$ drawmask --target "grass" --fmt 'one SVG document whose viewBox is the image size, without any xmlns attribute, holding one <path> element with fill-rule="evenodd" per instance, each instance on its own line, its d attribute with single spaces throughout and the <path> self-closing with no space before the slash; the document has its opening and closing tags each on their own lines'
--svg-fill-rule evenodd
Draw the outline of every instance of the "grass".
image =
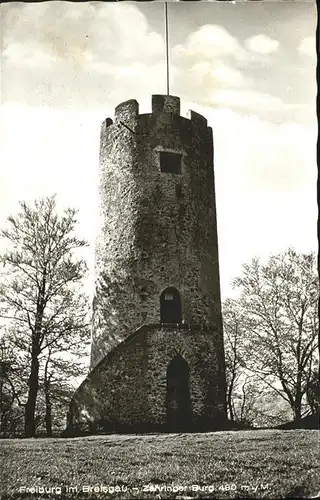
<svg viewBox="0 0 320 500">
<path fill-rule="evenodd" d="M 67 498 L 92 499 L 170 499 L 217 498 L 221 499 L 236 498 L 310 498 L 317 495 L 320 489 L 320 472 L 319 435 L 317 430 L 296 430 L 286 431 L 264 430 L 260 431 L 234 431 L 199 434 L 176 434 L 120 435 L 95 436 L 69 439 L 32 439 L 2 440 L 1 445 L 0 491 L 2 499 Z M 47 492 L 41 495 L 41 488 L 46 488 Z"/>
</svg>

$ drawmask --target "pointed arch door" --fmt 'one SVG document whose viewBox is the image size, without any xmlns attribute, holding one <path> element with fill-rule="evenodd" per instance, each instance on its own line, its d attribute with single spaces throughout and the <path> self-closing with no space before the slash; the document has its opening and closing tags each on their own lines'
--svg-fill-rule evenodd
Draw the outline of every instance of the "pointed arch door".
<svg viewBox="0 0 320 500">
<path fill-rule="evenodd" d="M 167 368 L 167 395 L 166 399 L 167 413 L 167 426 L 170 431 L 180 431 L 190 428 L 192 418 L 190 394 L 189 379 L 190 370 L 187 362 L 181 355 L 177 355 L 172 359 Z"/>
</svg>

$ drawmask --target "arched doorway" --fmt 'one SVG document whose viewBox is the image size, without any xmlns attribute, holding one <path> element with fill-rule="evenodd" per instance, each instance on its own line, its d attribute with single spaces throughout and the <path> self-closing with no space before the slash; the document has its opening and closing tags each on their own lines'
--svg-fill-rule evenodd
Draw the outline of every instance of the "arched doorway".
<svg viewBox="0 0 320 500">
<path fill-rule="evenodd" d="M 161 323 L 182 323 L 182 314 L 181 299 L 179 291 L 173 287 L 167 287 L 162 293 L 160 297 L 160 319 Z"/>
<path fill-rule="evenodd" d="M 177 355 L 172 359 L 167 368 L 167 395 L 166 399 L 167 421 L 168 430 L 175 431 L 187 430 L 190 429 L 192 418 L 189 382 L 189 365 L 181 355 Z"/>
</svg>

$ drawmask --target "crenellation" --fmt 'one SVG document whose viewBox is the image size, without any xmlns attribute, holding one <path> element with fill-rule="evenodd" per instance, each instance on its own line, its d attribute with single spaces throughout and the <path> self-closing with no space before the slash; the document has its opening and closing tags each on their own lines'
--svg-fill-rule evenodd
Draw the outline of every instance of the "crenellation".
<svg viewBox="0 0 320 500">
<path fill-rule="evenodd" d="M 130 123 L 137 120 L 139 115 L 139 106 L 138 102 L 134 99 L 130 99 L 130 100 L 125 101 L 116 106 L 115 111 L 115 122 L 118 123 L 122 121 L 122 122 L 126 123 Z"/>
<path fill-rule="evenodd" d="M 163 113 L 167 114 L 169 113 L 180 116 L 180 98 L 175 96 L 167 95 L 152 95 L 152 113 Z"/>
<path fill-rule="evenodd" d="M 187 119 L 188 117 L 191 121 L 193 123 L 197 126 L 202 128 L 206 128 L 207 126 L 207 120 L 205 117 L 198 113 L 192 110 L 189 110 L 187 114 Z"/>
<path fill-rule="evenodd" d="M 104 124 L 105 128 L 107 128 L 111 125 L 113 124 L 113 120 L 112 119 L 108 117 L 108 118 L 105 119 Z"/>
<path fill-rule="evenodd" d="M 207 119 L 202 115 L 192 110 L 188 110 L 186 119 L 180 115 L 180 98 L 175 96 L 167 95 L 152 95 L 152 113 L 147 113 L 139 114 L 139 104 L 134 98 L 123 102 L 116 106 L 115 111 L 115 122 L 118 127 L 122 124 L 136 123 L 142 120 L 144 123 L 154 116 L 162 115 L 161 120 L 170 123 L 170 119 L 180 117 L 180 123 L 182 127 L 187 127 L 190 122 L 195 126 L 203 129 L 207 127 Z M 105 129 L 114 123 L 111 118 L 107 118 L 102 124 Z"/>
</svg>

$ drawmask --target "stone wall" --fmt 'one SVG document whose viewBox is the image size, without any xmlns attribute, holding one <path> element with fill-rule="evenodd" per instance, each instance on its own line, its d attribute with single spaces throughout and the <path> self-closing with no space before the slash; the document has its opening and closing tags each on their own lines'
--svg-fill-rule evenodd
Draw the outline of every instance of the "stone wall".
<svg viewBox="0 0 320 500">
<path fill-rule="evenodd" d="M 139 115 L 138 103 L 132 99 L 116 107 L 114 124 L 109 118 L 102 126 L 100 156 L 100 230 L 96 247 L 96 287 L 93 308 L 93 335 L 91 364 L 92 368 L 131 332 L 143 324 L 160 322 L 160 293 L 169 286 L 177 287 L 181 295 L 183 320 L 188 323 L 197 323 L 210 330 L 218 332 L 215 343 L 223 358 L 223 348 L 214 185 L 212 131 L 208 126 L 205 118 L 192 111 L 188 119 L 180 116 L 180 101 L 176 96 L 152 96 L 152 114 Z M 176 152 L 182 155 L 182 174 L 164 173 L 160 171 L 160 151 Z"/>
<path fill-rule="evenodd" d="M 107 431 L 127 431 L 170 430 L 167 426 L 166 394 L 167 388 L 167 368 L 170 362 L 175 356 L 180 355 L 188 363 L 190 370 L 190 378 L 189 382 L 192 416 L 191 430 L 220 429 L 225 421 L 225 391 L 222 364 L 223 358 L 220 348 L 220 332 L 206 330 L 198 326 L 186 325 L 178 327 L 155 325 L 144 326 L 128 336 L 124 341 L 115 348 L 94 368 L 75 394 L 72 401 L 68 418 L 68 432 L 75 434 L 83 432 L 93 433 Z"/>
</svg>

